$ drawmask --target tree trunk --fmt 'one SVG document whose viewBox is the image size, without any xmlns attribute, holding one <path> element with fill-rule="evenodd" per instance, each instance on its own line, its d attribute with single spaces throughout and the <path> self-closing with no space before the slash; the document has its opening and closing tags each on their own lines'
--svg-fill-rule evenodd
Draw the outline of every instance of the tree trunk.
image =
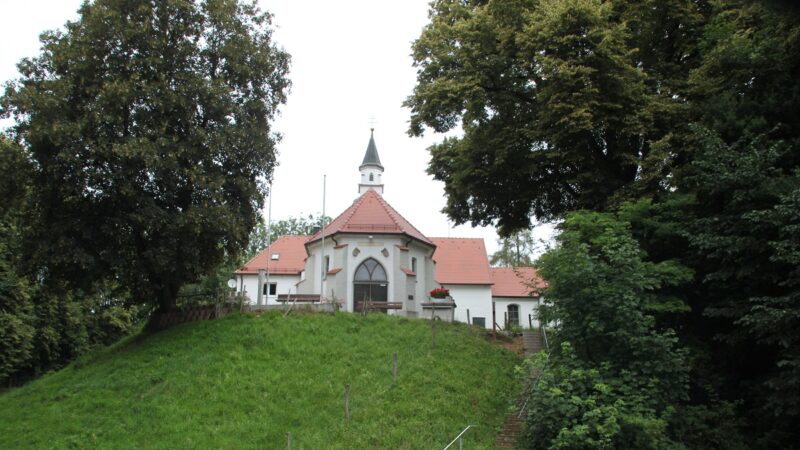
<svg viewBox="0 0 800 450">
<path fill-rule="evenodd" d="M 176 302 L 178 290 L 178 286 L 174 285 L 173 283 L 165 282 L 162 286 L 162 288 L 158 298 L 159 310 L 161 312 L 165 312 L 174 309 L 176 306 Z"/>
</svg>

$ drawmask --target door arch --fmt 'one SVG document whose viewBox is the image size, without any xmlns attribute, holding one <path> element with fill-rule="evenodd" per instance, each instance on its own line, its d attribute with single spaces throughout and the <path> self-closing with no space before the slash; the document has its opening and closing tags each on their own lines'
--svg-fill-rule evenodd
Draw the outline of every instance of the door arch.
<svg viewBox="0 0 800 450">
<path fill-rule="evenodd" d="M 386 302 L 388 299 L 388 280 L 385 268 L 374 258 L 368 258 L 361 263 L 356 269 L 353 280 L 354 294 L 353 301 L 354 311 L 358 311 L 362 310 L 361 302 L 365 301 L 379 301 Z"/>
</svg>

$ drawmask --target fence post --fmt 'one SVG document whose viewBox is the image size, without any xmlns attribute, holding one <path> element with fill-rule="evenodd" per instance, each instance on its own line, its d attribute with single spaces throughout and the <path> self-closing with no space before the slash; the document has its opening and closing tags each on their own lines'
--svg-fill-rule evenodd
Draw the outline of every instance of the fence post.
<svg viewBox="0 0 800 450">
<path fill-rule="evenodd" d="M 436 328 L 435 326 L 437 317 L 433 317 L 431 320 L 432 326 L 432 348 L 436 349 Z"/>
<path fill-rule="evenodd" d="M 346 384 L 345 386 L 344 395 L 344 412 L 345 416 L 346 426 L 349 426 L 350 415 L 349 408 L 349 402 L 350 384 Z"/>
<path fill-rule="evenodd" d="M 393 372 L 392 370 L 393 376 L 393 384 L 396 384 L 397 380 L 398 359 L 398 355 L 396 351 L 393 355 Z"/>
<path fill-rule="evenodd" d="M 528 314 L 529 322 L 529 327 L 532 331 L 533 330 L 532 319 L 532 315 L 530 314 Z"/>
<path fill-rule="evenodd" d="M 470 325 L 471 325 L 470 312 L 469 308 L 466 309 L 467 319 L 467 324 Z"/>
<path fill-rule="evenodd" d="M 291 450 L 292 441 L 291 432 L 288 432 L 287 435 L 287 450 Z"/>
<path fill-rule="evenodd" d="M 493 340 L 496 341 L 496 330 L 497 326 L 496 321 L 496 310 L 495 303 L 496 302 L 492 301 L 492 330 Z"/>
</svg>

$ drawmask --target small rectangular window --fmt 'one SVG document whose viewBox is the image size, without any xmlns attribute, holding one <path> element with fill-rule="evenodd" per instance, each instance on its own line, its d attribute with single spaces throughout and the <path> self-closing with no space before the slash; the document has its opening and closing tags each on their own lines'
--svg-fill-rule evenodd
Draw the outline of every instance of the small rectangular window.
<svg viewBox="0 0 800 450">
<path fill-rule="evenodd" d="M 417 272 L 417 259 L 413 257 L 411 259 L 411 271 L 415 273 Z"/>
<path fill-rule="evenodd" d="M 414 300 L 414 295 L 408 295 L 408 300 Z"/>
<path fill-rule="evenodd" d="M 475 325 L 485 328 L 485 322 L 486 324 L 485 317 L 473 317 L 472 320 L 472 324 Z"/>
<path fill-rule="evenodd" d="M 267 283 L 264 284 L 263 289 L 262 291 L 263 295 L 268 295 L 272 296 L 276 295 L 277 289 L 277 283 L 272 283 L 272 282 L 267 285 Z"/>
<path fill-rule="evenodd" d="M 271 256 L 271 260 L 279 260 L 279 253 L 272 253 Z"/>
</svg>

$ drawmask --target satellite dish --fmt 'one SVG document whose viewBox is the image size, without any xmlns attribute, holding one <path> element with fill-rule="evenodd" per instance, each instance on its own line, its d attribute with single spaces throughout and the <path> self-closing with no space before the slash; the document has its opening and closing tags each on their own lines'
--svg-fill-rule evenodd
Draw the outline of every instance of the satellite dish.
<svg viewBox="0 0 800 450">
<path fill-rule="evenodd" d="M 229 288 L 234 289 L 236 288 L 237 283 L 235 279 L 234 278 L 230 278 L 232 279 L 229 279 L 227 284 Z"/>
</svg>

